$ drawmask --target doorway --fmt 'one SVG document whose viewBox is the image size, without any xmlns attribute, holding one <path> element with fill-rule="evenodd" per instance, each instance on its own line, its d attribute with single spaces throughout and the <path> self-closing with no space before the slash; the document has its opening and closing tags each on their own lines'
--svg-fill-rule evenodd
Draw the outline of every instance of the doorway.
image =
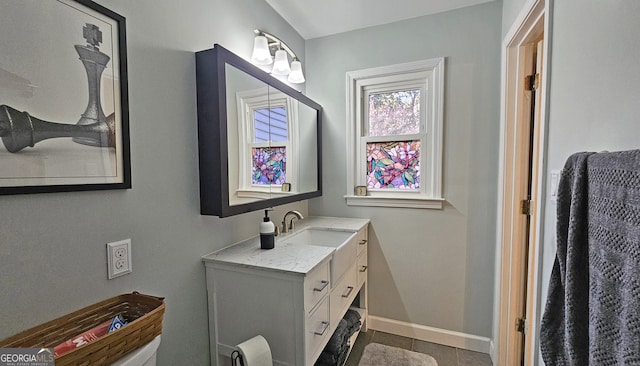
<svg viewBox="0 0 640 366">
<path fill-rule="evenodd" d="M 494 364 L 501 366 L 524 365 L 535 365 L 536 359 L 535 354 L 538 316 L 537 312 L 539 260 L 539 239 L 541 231 L 542 196 L 542 179 L 544 148 L 546 81 L 546 71 L 548 43 L 547 0 L 531 1 L 503 42 L 503 85 L 504 91 L 502 99 L 500 177 L 498 229 L 497 234 L 501 244 L 499 252 L 499 297 L 498 328 Z"/>
</svg>

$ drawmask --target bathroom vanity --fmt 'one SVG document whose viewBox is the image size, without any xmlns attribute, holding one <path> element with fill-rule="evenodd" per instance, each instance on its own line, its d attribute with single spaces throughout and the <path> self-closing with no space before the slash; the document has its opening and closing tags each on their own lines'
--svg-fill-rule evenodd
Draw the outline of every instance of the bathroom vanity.
<svg viewBox="0 0 640 366">
<path fill-rule="evenodd" d="M 275 249 L 261 250 L 258 236 L 219 250 L 203 257 L 206 271 L 210 328 L 211 361 L 218 365 L 230 364 L 229 358 L 236 345 L 257 335 L 263 335 L 270 346 L 274 365 L 312 366 L 329 340 L 340 320 L 351 306 L 361 314 L 362 329 L 366 331 L 367 301 L 367 245 L 369 220 L 365 219 L 313 217 L 297 222 L 296 230 L 276 237 Z M 358 333 L 351 337 L 351 346 Z"/>
</svg>

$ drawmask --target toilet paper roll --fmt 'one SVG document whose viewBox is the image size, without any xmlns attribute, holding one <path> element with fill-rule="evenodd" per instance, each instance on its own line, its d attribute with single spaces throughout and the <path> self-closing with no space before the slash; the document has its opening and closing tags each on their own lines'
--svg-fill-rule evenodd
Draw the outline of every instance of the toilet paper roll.
<svg viewBox="0 0 640 366">
<path fill-rule="evenodd" d="M 271 351 L 267 341 L 262 335 L 258 335 L 236 346 L 244 361 L 244 366 L 273 366 Z"/>
</svg>

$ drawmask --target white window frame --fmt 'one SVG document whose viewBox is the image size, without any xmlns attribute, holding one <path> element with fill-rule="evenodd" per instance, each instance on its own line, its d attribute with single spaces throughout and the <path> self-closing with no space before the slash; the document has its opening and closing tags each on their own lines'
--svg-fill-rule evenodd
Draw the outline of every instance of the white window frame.
<svg viewBox="0 0 640 366">
<path fill-rule="evenodd" d="M 238 197 L 249 198 L 270 198 L 281 195 L 290 195 L 295 193 L 295 189 L 291 192 L 281 192 L 282 185 L 260 185 L 252 184 L 251 172 L 252 160 L 251 149 L 255 147 L 286 147 L 286 182 L 290 183 L 291 187 L 298 187 L 298 146 L 297 139 L 293 137 L 298 135 L 298 102 L 292 98 L 280 92 L 276 98 L 268 93 L 268 88 L 260 88 L 253 90 L 237 92 L 236 96 L 238 117 L 240 115 L 238 139 L 239 153 L 238 171 L 239 185 L 236 193 Z M 288 141 L 255 143 L 255 135 L 254 112 L 257 109 L 277 107 L 285 107 L 287 115 Z M 273 188 L 277 188 L 274 192 Z"/>
<path fill-rule="evenodd" d="M 442 195 L 443 103 L 444 89 L 444 58 L 432 59 L 348 72 L 347 77 L 347 193 L 345 197 L 347 205 L 359 206 L 420 208 L 441 209 L 445 201 Z M 421 139 L 420 163 L 421 171 L 420 190 L 403 190 L 397 189 L 369 190 L 366 196 L 355 195 L 355 186 L 366 186 L 366 142 L 379 141 L 405 141 Z M 368 121 L 368 100 L 365 96 L 371 91 L 390 91 L 404 85 L 421 85 L 421 101 L 426 108 L 421 108 L 421 125 L 420 134 L 378 137 L 367 137 Z"/>
</svg>

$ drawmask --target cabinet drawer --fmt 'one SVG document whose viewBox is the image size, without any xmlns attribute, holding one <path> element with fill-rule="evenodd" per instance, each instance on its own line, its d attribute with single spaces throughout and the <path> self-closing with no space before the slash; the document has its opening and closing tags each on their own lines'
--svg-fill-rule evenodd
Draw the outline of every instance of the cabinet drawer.
<svg viewBox="0 0 640 366">
<path fill-rule="evenodd" d="M 358 244 L 357 255 L 359 256 L 363 251 L 367 249 L 368 241 L 368 228 L 366 227 L 358 231 L 356 239 Z"/>
<path fill-rule="evenodd" d="M 330 277 L 329 262 L 326 261 L 307 274 L 304 281 L 304 306 L 306 313 L 310 312 L 319 301 L 328 293 L 330 286 Z"/>
<path fill-rule="evenodd" d="M 367 278 L 368 270 L 368 260 L 367 255 L 368 253 L 366 248 L 358 257 L 357 260 L 357 284 L 359 288 Z"/>
<path fill-rule="evenodd" d="M 321 302 L 307 318 L 305 326 L 305 345 L 306 365 L 312 365 L 314 360 L 318 357 L 322 350 L 321 346 L 324 346 L 325 342 L 331 335 L 331 326 L 329 316 L 329 297 L 325 297 Z"/>
<path fill-rule="evenodd" d="M 348 308 L 358 292 L 356 270 L 356 266 L 352 265 L 339 282 L 331 291 L 330 300 L 331 316 L 330 320 L 334 329 Z"/>
</svg>

